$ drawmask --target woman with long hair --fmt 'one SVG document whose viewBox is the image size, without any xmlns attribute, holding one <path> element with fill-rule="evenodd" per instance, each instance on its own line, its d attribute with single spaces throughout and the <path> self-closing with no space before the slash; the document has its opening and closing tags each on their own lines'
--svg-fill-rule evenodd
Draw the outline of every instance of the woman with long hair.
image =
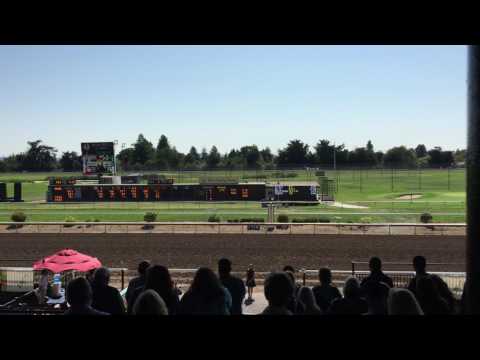
<svg viewBox="0 0 480 360">
<path fill-rule="evenodd" d="M 304 309 L 302 313 L 304 315 L 319 315 L 323 314 L 322 310 L 320 308 L 317 304 L 315 297 L 312 290 L 308 287 L 304 286 L 302 287 L 301 287 L 298 293 L 298 302 L 302 303 L 304 307 Z"/>
<path fill-rule="evenodd" d="M 218 277 L 211 269 L 203 267 L 198 269 L 189 290 L 185 293 L 180 302 L 178 314 L 206 315 L 229 315 L 232 302 L 231 296 L 227 289 L 223 287 Z"/>
<path fill-rule="evenodd" d="M 136 289 L 132 296 L 131 302 L 131 306 L 129 306 L 129 313 L 131 314 L 136 300 L 141 293 L 147 290 L 154 290 L 162 299 L 165 303 L 168 309 L 168 314 L 176 314 L 179 302 L 178 295 L 176 291 L 168 269 L 164 266 L 160 265 L 151 265 L 146 272 L 146 278 L 144 287 Z"/>
</svg>

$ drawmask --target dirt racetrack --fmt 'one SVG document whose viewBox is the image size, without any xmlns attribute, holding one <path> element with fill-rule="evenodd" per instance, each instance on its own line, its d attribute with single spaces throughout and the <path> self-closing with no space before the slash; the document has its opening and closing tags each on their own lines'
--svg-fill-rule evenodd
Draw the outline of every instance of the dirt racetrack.
<svg viewBox="0 0 480 360">
<path fill-rule="evenodd" d="M 465 236 L 413 236 L 393 235 L 389 236 L 369 235 L 320 235 L 242 234 L 42 234 L 17 233 L 19 234 L 0 234 L 0 266 L 31 266 L 31 260 L 36 260 L 64 248 L 72 248 L 99 258 L 104 265 L 111 267 L 124 267 L 135 269 L 140 260 L 146 259 L 173 268 L 195 268 L 201 266 L 208 266 L 215 269 L 217 260 L 223 256 L 231 258 L 235 269 L 243 271 L 251 262 L 257 271 L 280 270 L 284 265 L 289 264 L 297 268 L 316 269 L 324 265 L 336 270 L 351 270 L 351 260 L 366 261 L 372 256 L 380 256 L 384 262 L 411 262 L 412 257 L 419 254 L 426 256 L 428 262 L 465 263 Z M 438 267 L 429 267 L 430 271 L 466 271 L 463 264 Z M 409 267 L 396 268 L 384 266 L 386 270 L 410 270 Z M 3 261 L 9 259 L 17 261 Z"/>
</svg>

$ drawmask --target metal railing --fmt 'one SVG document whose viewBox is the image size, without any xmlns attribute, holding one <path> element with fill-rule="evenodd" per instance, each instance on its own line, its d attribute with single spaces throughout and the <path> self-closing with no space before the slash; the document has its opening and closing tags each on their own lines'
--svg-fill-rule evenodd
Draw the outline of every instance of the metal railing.
<svg viewBox="0 0 480 360">
<path fill-rule="evenodd" d="M 182 234 L 287 234 L 291 235 L 298 234 L 321 235 L 325 234 L 336 235 L 347 235 L 351 234 L 368 235 L 438 235 L 442 236 L 449 235 L 466 236 L 466 223 L 432 223 L 428 224 L 408 223 L 278 223 L 239 223 L 187 222 L 77 222 L 26 222 L 21 224 L 10 222 L 0 222 L 0 233 L 45 233 L 49 234 L 70 233 L 112 234 L 121 233 L 155 233 Z"/>
</svg>

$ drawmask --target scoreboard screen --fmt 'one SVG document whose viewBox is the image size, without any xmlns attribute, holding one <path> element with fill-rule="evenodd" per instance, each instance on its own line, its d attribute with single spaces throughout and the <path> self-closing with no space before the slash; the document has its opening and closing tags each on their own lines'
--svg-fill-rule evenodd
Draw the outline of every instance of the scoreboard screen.
<svg viewBox="0 0 480 360">
<path fill-rule="evenodd" d="M 119 201 L 236 201 L 262 201 L 274 195 L 274 200 L 285 201 L 317 201 L 317 190 L 315 186 L 297 186 L 281 185 L 267 186 L 263 184 L 211 184 L 207 185 L 197 184 L 96 184 L 81 185 L 64 182 L 52 182 L 48 189 L 47 202 L 86 202 Z"/>
<path fill-rule="evenodd" d="M 91 143 L 81 143 L 82 158 L 83 170 L 83 174 L 86 175 L 113 173 L 115 172 L 114 142 L 99 142 L 95 143 Z"/>
</svg>

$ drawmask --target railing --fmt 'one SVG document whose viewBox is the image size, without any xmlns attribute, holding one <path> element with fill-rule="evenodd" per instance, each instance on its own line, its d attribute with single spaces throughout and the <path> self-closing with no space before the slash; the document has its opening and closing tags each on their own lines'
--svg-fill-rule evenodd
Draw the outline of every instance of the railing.
<svg viewBox="0 0 480 360">
<path fill-rule="evenodd" d="M 444 280 L 452 292 L 458 297 L 462 294 L 466 278 L 466 272 L 428 271 L 429 274 L 437 275 Z M 332 270 L 333 281 L 337 286 L 342 287 L 346 278 L 352 275 L 360 281 L 365 278 L 370 274 L 370 270 L 359 270 L 355 268 L 355 265 L 367 265 L 369 262 L 359 261 L 352 261 L 352 270 L 350 271 Z M 389 270 L 382 271 L 391 278 L 395 287 L 407 287 L 409 282 L 415 275 L 415 271 Z M 302 269 L 300 272 L 302 279 L 303 285 L 307 285 L 307 275 L 314 275 L 318 278 L 318 270 L 310 270 Z M 392 262 L 382 262 L 383 266 L 412 266 L 412 263 Z M 458 263 L 428 263 L 429 267 L 441 266 L 446 267 L 456 265 L 465 265 Z"/>
<path fill-rule="evenodd" d="M 433 223 L 429 224 L 407 223 L 372 223 L 368 224 L 362 223 L 223 223 L 201 222 L 97 222 L 27 222 L 23 223 L 5 222 L 0 222 L 0 233 L 45 233 L 49 234 L 68 233 L 114 234 L 119 233 L 140 233 L 197 234 L 287 234 L 292 235 L 297 234 L 320 235 L 326 234 L 335 235 L 434 235 L 449 235 L 466 236 L 466 223 Z"/>
</svg>

